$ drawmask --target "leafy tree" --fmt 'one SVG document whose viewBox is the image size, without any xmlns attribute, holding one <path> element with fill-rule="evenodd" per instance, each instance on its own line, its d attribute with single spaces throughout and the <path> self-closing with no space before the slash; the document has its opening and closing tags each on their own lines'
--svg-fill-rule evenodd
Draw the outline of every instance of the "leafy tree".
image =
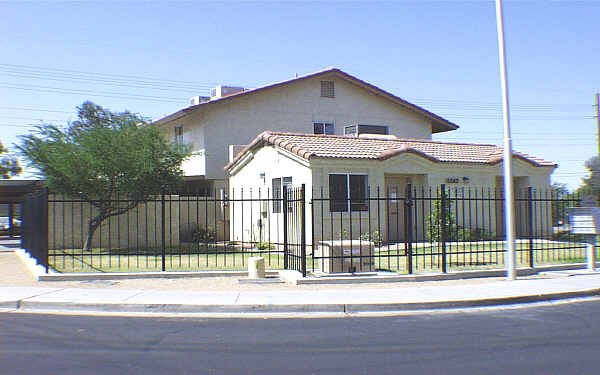
<svg viewBox="0 0 600 375">
<path fill-rule="evenodd" d="M 559 183 L 555 183 L 551 185 L 552 203 L 552 225 L 555 226 L 563 224 L 567 222 L 568 218 L 568 213 L 569 207 L 574 205 L 572 200 L 576 199 L 576 194 L 570 193 L 568 189 L 566 184 Z"/>
<path fill-rule="evenodd" d="M 54 192 L 64 193 L 81 199 L 96 207 L 96 215 L 89 219 L 84 249 L 89 251 L 94 233 L 104 220 L 124 213 L 136 207 L 139 203 L 160 192 L 163 187 L 171 188 L 177 186 L 182 180 L 181 162 L 190 155 L 188 149 L 174 144 L 166 140 L 155 126 L 148 123 L 139 115 L 129 112 L 117 113 L 111 112 L 91 102 L 85 102 L 78 109 L 78 120 L 73 122 L 65 131 L 51 124 L 39 126 L 36 132 L 22 137 L 21 151 L 46 180 L 49 188 Z"/>
<path fill-rule="evenodd" d="M 594 156 L 585 162 L 585 166 L 589 171 L 589 176 L 582 179 L 583 185 L 578 189 L 578 193 L 585 195 L 589 195 L 594 196 L 596 200 L 600 202 L 600 165 L 599 161 L 598 156 Z"/>
<path fill-rule="evenodd" d="M 18 159 L 10 156 L 2 156 L 3 152 L 4 153 L 8 151 L 0 141 L 0 177 L 4 179 L 8 179 L 12 177 L 16 176 L 22 173 L 22 169 L 19 163 Z"/>
</svg>

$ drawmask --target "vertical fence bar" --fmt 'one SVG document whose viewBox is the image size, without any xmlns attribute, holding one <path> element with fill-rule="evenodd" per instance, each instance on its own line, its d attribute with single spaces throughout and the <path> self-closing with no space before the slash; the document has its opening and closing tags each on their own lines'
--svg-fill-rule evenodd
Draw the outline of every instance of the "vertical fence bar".
<svg viewBox="0 0 600 375">
<path fill-rule="evenodd" d="M 306 188 L 304 183 L 301 186 L 301 218 L 301 261 L 302 273 L 303 277 L 306 277 L 306 217 L 305 219 L 306 210 L 305 206 L 306 200 L 305 190 Z"/>
<path fill-rule="evenodd" d="M 533 238 L 534 236 L 534 227 L 533 223 L 534 221 L 533 214 L 534 216 L 533 203 L 533 188 L 528 186 L 528 221 L 529 243 L 529 267 L 534 269 L 534 248 L 533 250 L 534 242 Z"/>
<path fill-rule="evenodd" d="M 447 216 L 446 208 L 447 204 L 446 193 L 446 185 L 442 184 L 440 188 L 440 195 L 441 202 L 440 200 L 441 208 L 440 212 L 441 224 L 440 232 L 441 254 L 442 258 L 441 260 L 442 268 L 442 272 L 445 273 L 447 272 L 446 249 L 446 233 L 447 235 L 446 226 L 446 214 Z"/>
<path fill-rule="evenodd" d="M 412 210 L 412 185 L 407 183 L 406 190 L 406 196 L 404 208 L 405 215 L 405 242 L 406 244 L 405 249 L 407 260 L 407 269 L 409 274 L 413 273 L 412 243 L 412 229 L 413 225 Z"/>
<path fill-rule="evenodd" d="M 165 207 L 165 189 L 163 186 L 161 193 L 161 263 L 162 271 L 166 271 L 166 231 L 165 224 L 166 226 Z"/>
<path fill-rule="evenodd" d="M 284 251 L 284 269 L 288 269 L 288 211 L 288 193 L 287 186 L 283 184 L 282 189 L 282 195 L 283 199 L 281 212 L 283 217 L 283 237 L 284 245 L 283 243 Z"/>
<path fill-rule="evenodd" d="M 40 258 L 42 261 L 45 268 L 45 272 L 48 273 L 49 258 L 48 239 L 49 235 L 48 230 L 48 207 L 49 189 L 46 187 L 43 191 L 41 203 L 41 229 L 40 227 L 41 245 L 40 249 L 41 251 Z"/>
</svg>

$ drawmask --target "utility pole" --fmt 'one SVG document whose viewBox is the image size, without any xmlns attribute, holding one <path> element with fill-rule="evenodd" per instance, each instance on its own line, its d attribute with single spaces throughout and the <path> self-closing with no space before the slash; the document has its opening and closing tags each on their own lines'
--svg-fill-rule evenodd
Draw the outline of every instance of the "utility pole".
<svg viewBox="0 0 600 375">
<path fill-rule="evenodd" d="M 504 207 L 505 215 L 505 225 L 507 249 L 506 258 L 507 280 L 516 280 L 515 234 L 514 221 L 514 201 L 512 163 L 512 147 L 510 129 L 510 119 L 509 106 L 508 85 L 503 27 L 503 23 L 502 0 L 496 0 L 496 12 L 500 68 L 502 91 L 503 117 L 504 119 L 504 148 L 503 156 L 504 178 L 504 193 L 505 203 Z"/>
<path fill-rule="evenodd" d="M 596 121 L 598 121 L 598 163 L 600 163 L 600 93 L 596 93 Z"/>
</svg>

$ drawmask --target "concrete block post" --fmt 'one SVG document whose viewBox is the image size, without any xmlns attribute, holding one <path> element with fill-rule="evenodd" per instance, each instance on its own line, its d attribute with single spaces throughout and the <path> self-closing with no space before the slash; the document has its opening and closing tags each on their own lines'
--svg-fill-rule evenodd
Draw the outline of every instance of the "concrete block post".
<svg viewBox="0 0 600 375">
<path fill-rule="evenodd" d="M 265 272 L 264 257 L 249 257 L 248 260 L 248 279 L 260 279 L 265 277 Z"/>
<path fill-rule="evenodd" d="M 595 271 L 595 264 L 596 260 L 595 257 L 596 247 L 592 244 L 588 244 L 586 245 L 586 249 L 587 267 L 588 271 L 593 272 Z"/>
</svg>

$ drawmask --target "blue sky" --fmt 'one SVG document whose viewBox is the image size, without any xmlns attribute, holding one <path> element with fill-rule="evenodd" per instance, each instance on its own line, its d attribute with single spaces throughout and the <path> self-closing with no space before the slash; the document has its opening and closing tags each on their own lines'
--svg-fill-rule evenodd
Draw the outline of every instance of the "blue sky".
<svg viewBox="0 0 600 375">
<path fill-rule="evenodd" d="M 0 140 L 9 147 L 41 120 L 61 124 L 73 119 L 75 107 L 89 99 L 112 110 L 128 109 L 155 119 L 186 106 L 191 95 L 206 95 L 210 87 L 220 83 L 254 87 L 334 66 L 426 108 L 460 125 L 460 130 L 434 137 L 441 140 L 502 144 L 501 98 L 494 1 L 306 2 L 129 2 L 0 2 Z M 552 180 L 576 188 L 585 174 L 584 161 L 598 152 L 594 96 L 600 89 L 598 31 L 599 1 L 573 2 L 504 2 L 505 25 L 512 117 L 513 146 L 517 150 L 559 163 Z"/>
</svg>

